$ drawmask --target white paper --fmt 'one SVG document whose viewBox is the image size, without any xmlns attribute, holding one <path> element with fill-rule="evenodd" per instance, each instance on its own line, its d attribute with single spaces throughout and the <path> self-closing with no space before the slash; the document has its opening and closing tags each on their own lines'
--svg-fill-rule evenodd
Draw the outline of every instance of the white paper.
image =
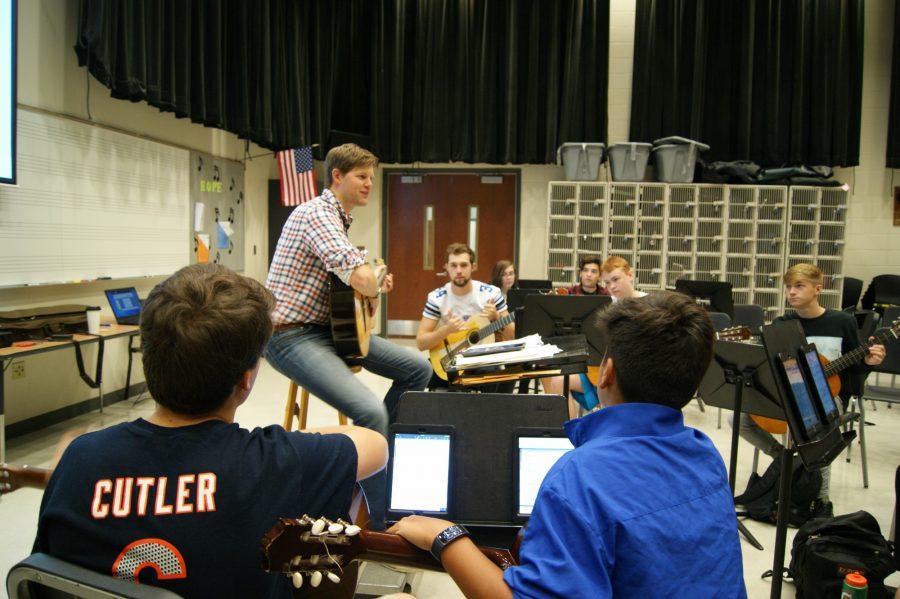
<svg viewBox="0 0 900 599">
<path fill-rule="evenodd" d="M 199 232 L 203 230 L 203 220 L 205 208 L 205 204 L 201 202 L 195 202 L 194 221 L 194 231 Z"/>
<path fill-rule="evenodd" d="M 227 220 L 223 221 L 220 221 L 219 224 L 223 230 L 230 239 L 234 234 L 234 230 L 231 222 Z"/>
</svg>

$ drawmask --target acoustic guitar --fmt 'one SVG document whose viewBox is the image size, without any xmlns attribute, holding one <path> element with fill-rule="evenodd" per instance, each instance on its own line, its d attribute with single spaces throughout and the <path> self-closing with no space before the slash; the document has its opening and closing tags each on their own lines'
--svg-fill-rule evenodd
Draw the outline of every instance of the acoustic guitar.
<svg viewBox="0 0 900 599">
<path fill-rule="evenodd" d="M 891 326 L 880 331 L 869 340 L 852 350 L 831 361 L 820 354 L 819 358 L 828 381 L 828 384 L 833 396 L 837 397 L 841 389 L 840 373 L 848 368 L 853 366 L 864 359 L 870 347 L 878 344 L 882 345 L 891 340 L 900 337 L 900 317 L 892 322 Z M 751 418 L 762 428 L 770 432 L 786 430 L 786 421 L 750 414 Z"/>
<path fill-rule="evenodd" d="M 375 325 L 375 321 L 372 306 L 372 299 L 364 295 L 343 282 L 332 272 L 329 276 L 330 306 L 330 324 L 332 339 L 338 355 L 346 360 L 363 358 L 368 354 L 370 337 Z M 376 278 L 377 287 L 380 288 L 388 269 L 384 269 Z M 378 259 L 375 264 L 379 266 L 384 264 L 383 260 Z"/>
<path fill-rule="evenodd" d="M 716 332 L 716 340 L 741 341 L 752 339 L 753 334 L 749 327 L 743 326 L 736 326 L 721 330 Z"/>
<path fill-rule="evenodd" d="M 495 338 L 494 334 L 498 331 L 514 321 L 515 313 L 510 313 L 505 316 L 493 322 L 482 316 L 473 316 L 466 321 L 463 329 L 451 334 L 438 346 L 430 350 L 429 359 L 436 374 L 443 380 L 448 380 L 446 369 L 453 357 L 472 346 L 482 343 L 492 343 Z"/>
<path fill-rule="evenodd" d="M 430 553 L 416 547 L 399 535 L 365 530 L 341 520 L 332 521 L 322 518 L 316 519 L 305 515 L 298 519 L 281 518 L 261 541 L 262 566 L 264 570 L 289 577 L 295 589 L 294 597 L 303 598 L 316 596 L 352 598 L 356 583 L 357 561 L 370 561 L 443 572 L 441 564 Z M 504 569 L 517 564 L 510 550 L 479 547 L 482 553 L 495 564 Z"/>
</svg>

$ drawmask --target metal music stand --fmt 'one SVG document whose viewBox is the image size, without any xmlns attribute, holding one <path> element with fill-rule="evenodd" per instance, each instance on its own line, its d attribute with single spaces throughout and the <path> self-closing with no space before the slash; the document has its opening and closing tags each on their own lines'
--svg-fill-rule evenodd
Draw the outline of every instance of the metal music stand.
<svg viewBox="0 0 900 599">
<path fill-rule="evenodd" d="M 734 411 L 735 419 L 732 431 L 729 465 L 729 484 L 734 494 L 736 484 L 736 473 L 741 413 L 750 413 L 780 419 L 785 417 L 772 371 L 764 347 L 757 344 L 726 341 L 715 341 L 713 359 L 697 391 L 706 404 Z M 742 535 L 758 550 L 764 548 L 739 519 L 738 527 Z"/>
<path fill-rule="evenodd" d="M 780 417 L 788 421 L 788 442 L 782 452 L 781 472 L 779 490 L 775 553 L 773 560 L 771 598 L 780 598 L 784 572 L 784 559 L 790 502 L 794 452 L 798 454 L 804 467 L 809 470 L 821 468 L 831 463 L 855 437 L 855 430 L 841 434 L 840 428 L 836 423 L 818 435 L 816 439 L 803 443 L 792 442 L 798 438 L 796 432 L 802 430 L 793 410 L 788 410 Z M 762 338 L 770 374 L 774 373 L 779 353 L 797 356 L 801 346 L 806 346 L 806 340 L 800 321 L 793 320 L 762 326 Z M 776 392 L 783 407 L 792 396 L 781 376 L 774 376 Z"/>
</svg>

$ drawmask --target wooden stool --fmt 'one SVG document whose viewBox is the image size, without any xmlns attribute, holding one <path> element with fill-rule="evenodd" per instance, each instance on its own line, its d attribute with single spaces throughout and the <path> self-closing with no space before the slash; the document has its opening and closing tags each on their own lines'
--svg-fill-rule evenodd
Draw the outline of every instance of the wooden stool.
<svg viewBox="0 0 900 599">
<path fill-rule="evenodd" d="M 309 396 L 309 392 L 304 388 L 300 388 L 300 400 L 298 405 L 297 400 L 298 384 L 290 380 L 289 391 L 284 415 L 283 428 L 288 431 L 292 431 L 293 420 L 296 416 L 298 423 L 298 430 L 305 430 L 307 423 Z M 338 418 L 340 425 L 347 425 L 348 421 L 347 416 L 339 411 Z M 356 373 L 362 369 L 359 365 L 350 367 L 351 372 Z"/>
</svg>

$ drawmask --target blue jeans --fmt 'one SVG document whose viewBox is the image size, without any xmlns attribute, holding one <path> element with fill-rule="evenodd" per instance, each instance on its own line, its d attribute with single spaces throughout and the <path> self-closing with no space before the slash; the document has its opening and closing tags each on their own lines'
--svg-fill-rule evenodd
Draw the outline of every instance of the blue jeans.
<svg viewBox="0 0 900 599">
<path fill-rule="evenodd" d="M 432 373 L 431 364 L 423 357 L 398 346 L 380 337 L 371 336 L 369 354 L 358 363 L 372 373 L 394 380 L 392 385 L 382 401 L 355 377 L 346 364 L 336 353 L 328 326 L 306 325 L 275 333 L 266 348 L 265 357 L 275 369 L 353 420 L 354 424 L 375 430 L 387 436 L 389 422 L 393 421 L 400 397 L 404 392 L 424 390 Z M 386 473 L 382 471 L 361 483 L 369 503 L 373 529 L 380 530 L 384 528 L 386 503 Z"/>
</svg>

